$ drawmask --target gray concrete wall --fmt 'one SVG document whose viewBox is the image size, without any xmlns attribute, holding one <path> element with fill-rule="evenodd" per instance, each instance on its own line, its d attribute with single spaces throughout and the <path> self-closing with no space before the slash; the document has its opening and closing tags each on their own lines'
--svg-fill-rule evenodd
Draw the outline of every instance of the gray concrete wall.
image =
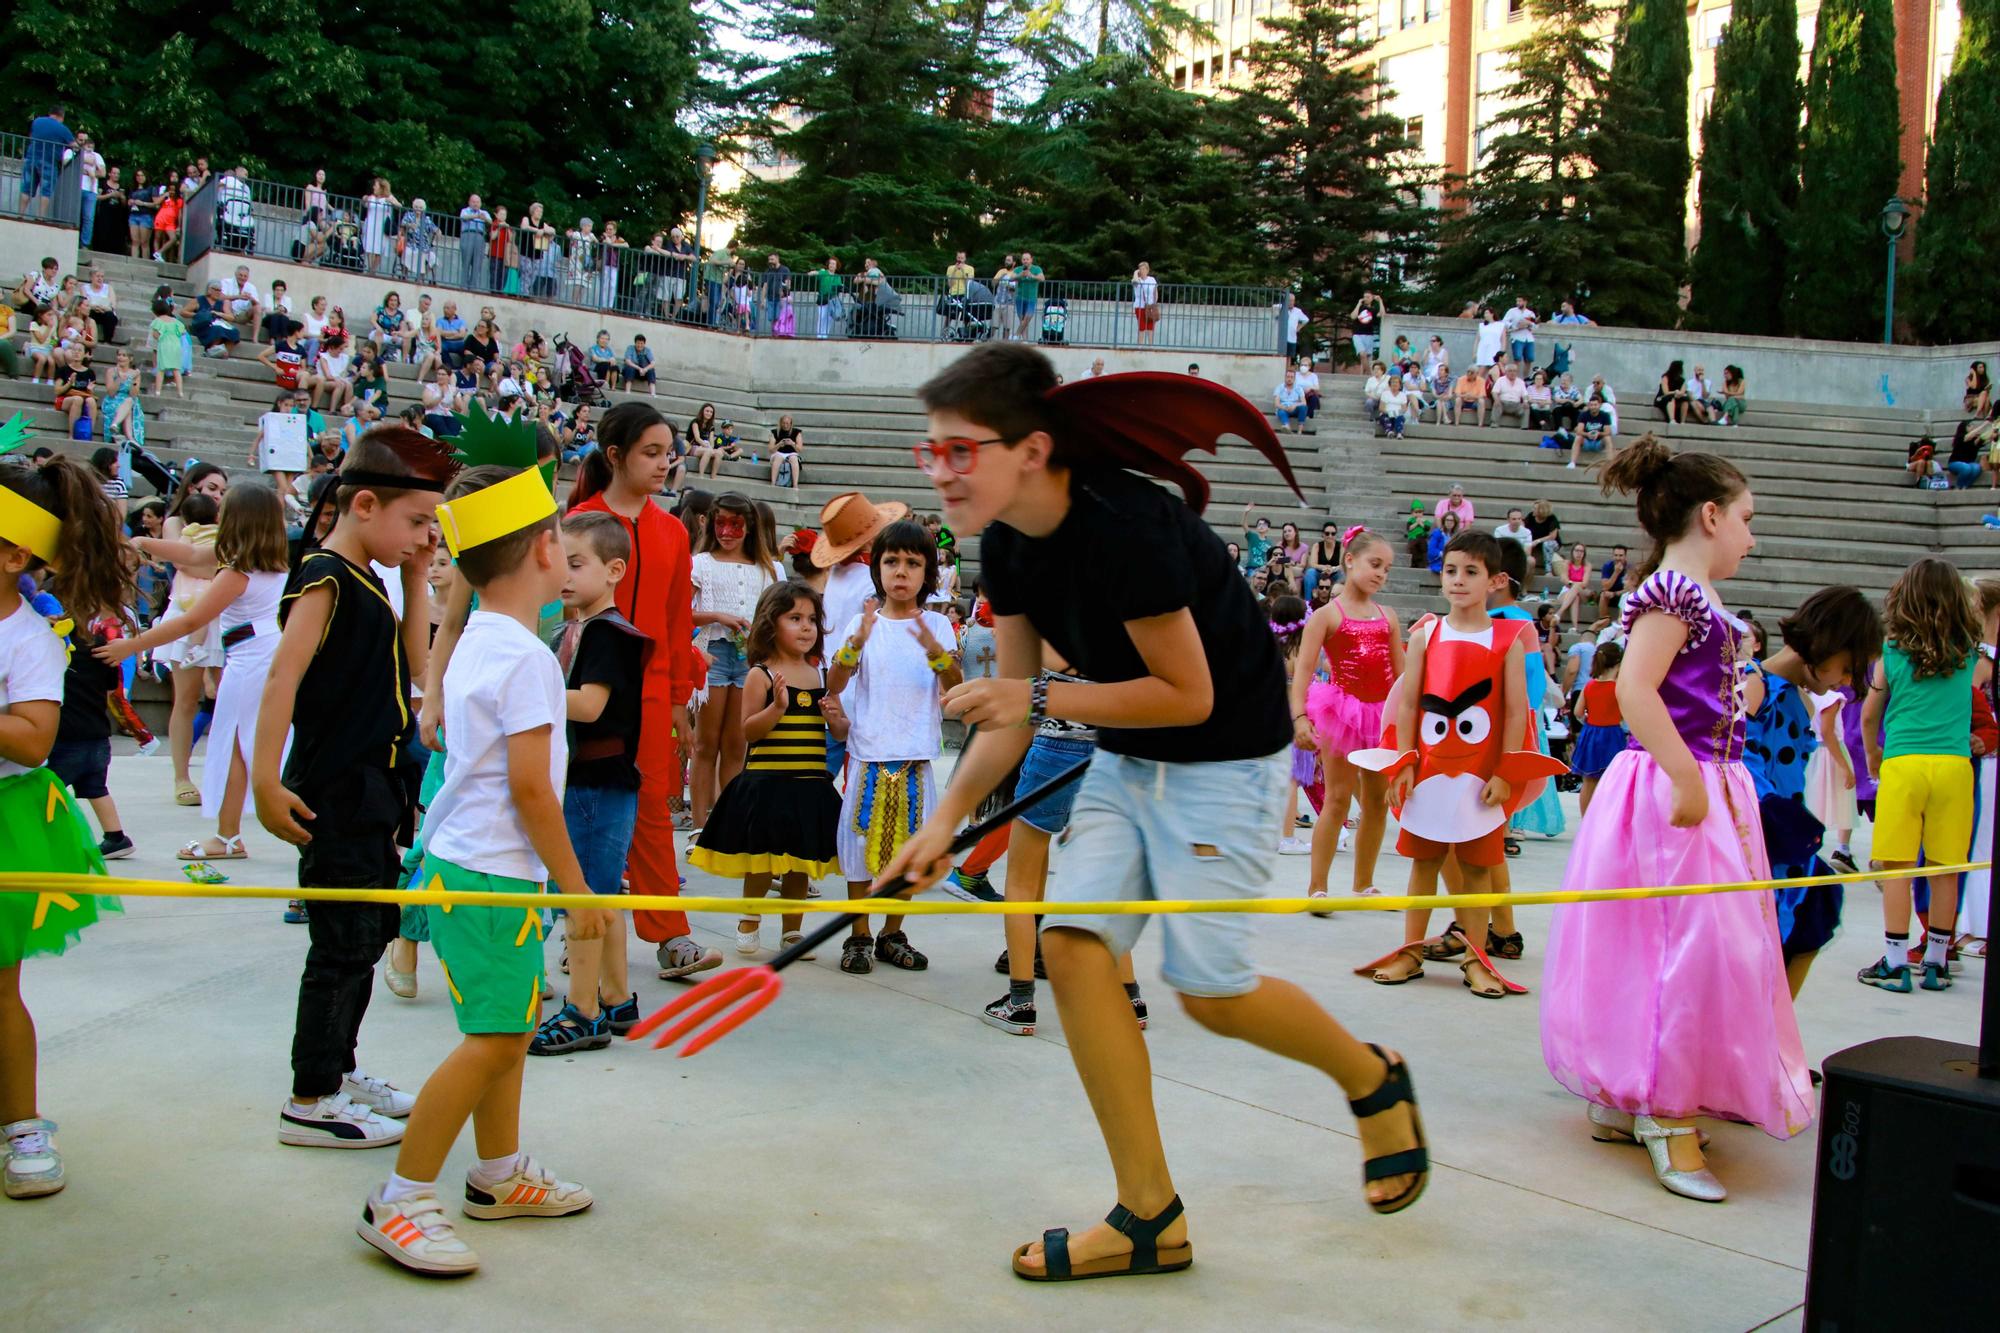
<svg viewBox="0 0 2000 1333">
<path fill-rule="evenodd" d="M 1725 363 L 1743 367 L 1752 406 L 1760 399 L 1827 406 L 1936 412 L 1941 420 L 1959 412 L 1963 378 L 1972 359 L 2000 367 L 2000 343 L 1926 347 L 1758 337 L 1591 326 L 1558 327 L 1544 322 L 1537 331 L 1537 361 L 1547 365 L 1556 341 L 1572 344 L 1571 366 L 1581 384 L 1602 373 L 1624 404 L 1651 400 L 1659 376 L 1673 359 L 1704 366 L 1718 385 Z M 1390 314 L 1384 324 L 1383 347 L 1385 355 L 1398 335 L 1407 335 L 1420 357 L 1433 334 L 1442 338 L 1456 370 L 1471 364 L 1476 336 L 1475 322 L 1455 318 Z"/>
</svg>

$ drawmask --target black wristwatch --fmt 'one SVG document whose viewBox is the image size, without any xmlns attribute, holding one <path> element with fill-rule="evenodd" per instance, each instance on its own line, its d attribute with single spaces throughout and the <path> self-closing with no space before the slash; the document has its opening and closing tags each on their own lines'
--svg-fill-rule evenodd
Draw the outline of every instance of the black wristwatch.
<svg viewBox="0 0 2000 1333">
<path fill-rule="evenodd" d="M 1031 685 L 1030 707 L 1026 725 L 1036 726 L 1047 719 L 1047 700 L 1049 681 L 1045 678 L 1038 678 Z"/>
</svg>

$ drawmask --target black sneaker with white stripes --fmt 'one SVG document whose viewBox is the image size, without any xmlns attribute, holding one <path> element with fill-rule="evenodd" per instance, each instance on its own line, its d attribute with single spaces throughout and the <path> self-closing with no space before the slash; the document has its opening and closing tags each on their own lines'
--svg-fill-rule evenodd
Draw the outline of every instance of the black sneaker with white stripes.
<svg viewBox="0 0 2000 1333">
<path fill-rule="evenodd" d="M 1034 1004 L 1018 1002 L 1009 993 L 983 1008 L 982 1022 L 1015 1035 L 1035 1035 L 1037 1019 Z"/>
</svg>

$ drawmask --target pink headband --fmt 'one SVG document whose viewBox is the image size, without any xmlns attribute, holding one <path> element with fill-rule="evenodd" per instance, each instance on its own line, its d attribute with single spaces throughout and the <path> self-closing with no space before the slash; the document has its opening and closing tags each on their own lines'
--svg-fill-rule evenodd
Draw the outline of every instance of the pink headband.
<svg viewBox="0 0 2000 1333">
<path fill-rule="evenodd" d="M 1356 535 L 1367 532 L 1365 524 L 1356 524 L 1345 531 L 1342 536 L 1343 545 L 1351 544 Z"/>
</svg>

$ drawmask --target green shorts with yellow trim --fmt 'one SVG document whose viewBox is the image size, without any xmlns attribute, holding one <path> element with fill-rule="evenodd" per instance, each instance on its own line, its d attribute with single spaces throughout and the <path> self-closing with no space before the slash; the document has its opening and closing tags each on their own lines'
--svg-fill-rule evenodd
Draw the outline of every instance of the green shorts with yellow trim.
<svg viewBox="0 0 2000 1333">
<path fill-rule="evenodd" d="M 529 1033 L 535 1029 L 540 1017 L 544 932 L 541 908 L 528 900 L 520 908 L 426 904 L 430 937 L 443 971 L 460 1031 L 468 1035 Z M 445 890 L 518 894 L 531 901 L 545 892 L 542 883 L 472 871 L 433 856 L 425 858 L 417 884 L 427 891 Z"/>
</svg>

